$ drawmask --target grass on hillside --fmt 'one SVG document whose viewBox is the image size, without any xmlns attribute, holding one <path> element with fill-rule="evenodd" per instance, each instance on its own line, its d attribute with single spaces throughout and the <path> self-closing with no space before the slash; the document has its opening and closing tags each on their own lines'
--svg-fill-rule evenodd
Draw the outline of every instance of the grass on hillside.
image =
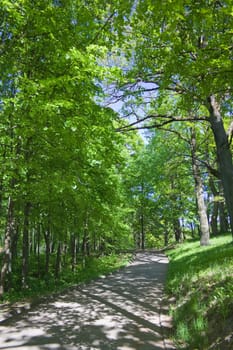
<svg viewBox="0 0 233 350">
<path fill-rule="evenodd" d="M 36 277 L 29 276 L 28 281 L 28 289 L 22 289 L 17 287 L 18 281 L 13 282 L 13 288 L 9 292 L 4 294 L 4 298 L 2 302 L 12 302 L 44 296 L 52 293 L 61 291 L 67 288 L 81 283 L 85 283 L 99 277 L 99 276 L 111 273 L 128 264 L 132 257 L 132 254 L 112 254 L 104 256 L 96 257 L 90 256 L 85 258 L 85 264 L 83 259 L 76 267 L 75 271 L 71 271 L 71 267 L 64 268 L 57 279 L 52 273 L 44 279 Z M 13 279 L 19 277 L 13 276 Z M 33 270 L 33 266 L 29 267 Z"/>
<path fill-rule="evenodd" d="M 167 252 L 170 259 L 167 284 L 167 291 L 175 300 L 172 311 L 174 326 L 174 338 L 177 349 L 198 350 L 212 349 L 217 350 L 233 350 L 233 250 L 232 237 L 228 235 L 211 239 L 211 245 L 206 247 L 200 247 L 199 241 L 193 241 L 182 244 L 175 249 Z"/>
</svg>

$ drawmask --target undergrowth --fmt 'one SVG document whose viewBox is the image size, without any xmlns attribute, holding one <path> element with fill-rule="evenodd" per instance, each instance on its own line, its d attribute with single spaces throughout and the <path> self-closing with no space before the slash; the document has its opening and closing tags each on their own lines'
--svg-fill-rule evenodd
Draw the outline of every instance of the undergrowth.
<svg viewBox="0 0 233 350">
<path fill-rule="evenodd" d="M 122 267 L 126 266 L 132 257 L 132 254 L 111 254 L 105 256 L 95 257 L 91 256 L 87 257 L 78 263 L 73 272 L 69 266 L 68 266 L 62 270 L 62 271 L 57 278 L 51 273 L 45 277 L 41 278 L 37 276 L 30 275 L 28 279 L 28 286 L 25 290 L 19 287 L 19 282 L 14 275 L 11 282 L 12 286 L 9 292 L 5 292 L 2 302 L 14 302 L 27 299 L 44 296 L 52 293 L 61 291 L 69 287 L 82 283 L 88 282 L 102 275 L 111 273 Z M 31 270 L 33 271 L 33 266 L 31 266 Z"/>
<path fill-rule="evenodd" d="M 199 241 L 193 241 L 182 244 L 175 249 L 167 252 L 170 259 L 167 284 L 167 292 L 175 300 L 171 312 L 173 317 L 174 329 L 174 340 L 178 349 L 197 350 L 213 349 L 218 350 L 222 350 L 233 349 L 233 329 L 232 325 L 233 317 L 233 250 L 232 237 L 228 235 L 211 239 L 211 245 L 205 247 L 201 247 Z"/>
</svg>

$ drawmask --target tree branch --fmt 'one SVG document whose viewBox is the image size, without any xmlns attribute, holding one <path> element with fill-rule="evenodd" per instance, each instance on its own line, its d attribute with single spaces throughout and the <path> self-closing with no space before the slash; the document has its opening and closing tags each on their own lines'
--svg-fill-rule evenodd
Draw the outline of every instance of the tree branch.
<svg viewBox="0 0 233 350">
<path fill-rule="evenodd" d="M 177 116 L 176 117 L 172 116 L 164 115 L 149 115 L 147 116 L 127 125 L 124 126 L 116 129 L 116 131 L 120 132 L 124 132 L 138 130 L 147 129 L 160 128 L 168 124 L 170 124 L 174 122 L 183 122 L 187 121 L 192 122 L 201 121 L 206 121 L 208 117 L 201 117 L 197 118 L 195 117 L 191 118 L 191 117 L 186 118 Z M 136 126 L 147 120 L 157 119 L 156 118 L 166 119 L 167 120 L 161 122 L 150 125 Z"/>
<path fill-rule="evenodd" d="M 101 33 L 106 27 L 111 20 L 114 16 L 116 12 L 115 10 L 106 20 L 102 27 L 100 29 L 96 34 L 92 40 L 91 40 L 90 44 L 91 44 L 95 43 Z"/>
<path fill-rule="evenodd" d="M 218 177 L 216 178 L 221 179 L 221 176 L 219 171 L 211 166 L 210 164 L 203 160 L 199 159 L 197 160 L 204 165 L 205 165 L 209 172 L 211 174 L 215 177 Z"/>
<path fill-rule="evenodd" d="M 207 169 L 209 174 L 211 174 L 215 177 L 219 179 L 221 179 L 220 172 L 216 169 L 212 167 L 209 163 L 204 160 L 201 159 L 197 157 L 194 158 L 200 163 L 204 165 Z M 191 158 L 191 155 L 186 154 L 185 157 Z"/>
<path fill-rule="evenodd" d="M 183 137 L 181 133 L 175 130 L 163 128 L 164 127 L 160 127 L 159 130 L 161 130 L 167 132 L 173 133 L 179 137 L 181 139 L 187 143 L 191 142 L 188 140 L 190 139 L 188 139 L 184 137 Z"/>
</svg>

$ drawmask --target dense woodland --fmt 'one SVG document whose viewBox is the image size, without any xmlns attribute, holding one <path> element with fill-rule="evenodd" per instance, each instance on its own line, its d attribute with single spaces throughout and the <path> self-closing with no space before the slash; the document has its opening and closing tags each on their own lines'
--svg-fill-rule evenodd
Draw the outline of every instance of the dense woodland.
<svg viewBox="0 0 233 350">
<path fill-rule="evenodd" d="M 188 236 L 199 236 L 201 245 L 208 245 L 210 235 L 215 236 L 233 230 L 232 97 L 233 67 L 233 16 L 231 0 L 221 1 L 208 0 L 194 1 L 175 0 L 162 2 L 155 0 L 136 1 L 64 0 L 0 0 L 0 115 L 0 154 L 1 162 L 0 185 L 0 260 L 1 266 L 0 295 L 12 289 L 26 289 L 34 281 L 58 278 L 63 270 L 74 272 L 78 264 L 89 255 L 99 255 L 127 249 L 142 248 L 157 248 L 175 241 L 181 242 Z"/>
</svg>

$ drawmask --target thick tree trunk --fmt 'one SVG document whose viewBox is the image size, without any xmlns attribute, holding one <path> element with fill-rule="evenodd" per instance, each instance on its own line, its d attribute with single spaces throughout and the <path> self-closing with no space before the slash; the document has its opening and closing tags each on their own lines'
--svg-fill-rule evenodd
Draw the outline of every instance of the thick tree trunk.
<svg viewBox="0 0 233 350">
<path fill-rule="evenodd" d="M 223 121 L 221 116 L 220 109 L 219 105 L 214 96 L 210 96 L 208 99 L 208 107 L 210 115 L 209 122 L 210 120 L 211 127 L 213 131 L 216 146 L 220 172 L 226 204 L 230 220 L 230 227 L 233 236 L 233 170 L 232 155 L 230 150 L 229 145 L 227 134 L 224 128 Z"/>
<path fill-rule="evenodd" d="M 200 236 L 201 234 L 200 243 L 202 245 L 209 245 L 209 226 L 206 207 L 204 199 L 204 196 L 202 180 L 199 166 L 196 155 L 196 139 L 195 130 L 193 127 L 191 130 L 191 143 L 190 141 L 191 149 L 192 163 L 193 173 L 195 184 L 196 197 L 197 203 L 198 213 L 200 224 Z"/>
<path fill-rule="evenodd" d="M 7 275 L 9 279 L 9 277 L 11 270 L 12 256 L 11 249 L 12 237 L 14 229 L 14 203 L 12 197 L 10 196 L 8 200 L 7 220 L 5 233 L 4 248 L 2 264 L 1 272 L 0 277 L 0 298 L 4 294 L 6 287 L 6 283 Z"/>
</svg>

